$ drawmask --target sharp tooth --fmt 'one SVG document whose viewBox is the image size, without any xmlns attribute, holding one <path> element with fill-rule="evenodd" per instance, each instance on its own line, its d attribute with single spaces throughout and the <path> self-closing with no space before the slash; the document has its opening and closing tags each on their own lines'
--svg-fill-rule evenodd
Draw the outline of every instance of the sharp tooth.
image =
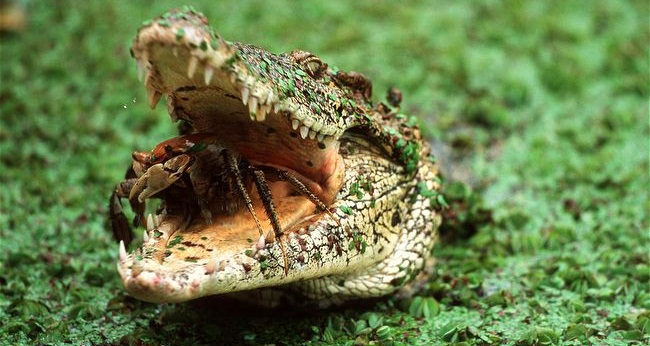
<svg viewBox="0 0 650 346">
<path fill-rule="evenodd" d="M 276 240 L 275 234 L 273 230 L 269 230 L 269 232 L 267 232 L 267 234 L 265 238 L 265 242 L 268 243 L 274 243 Z"/>
<path fill-rule="evenodd" d="M 146 68 L 141 60 L 137 59 L 136 62 L 137 76 L 139 81 L 142 82 L 144 79 L 145 72 Z"/>
<path fill-rule="evenodd" d="M 143 82 L 146 88 L 150 83 L 150 79 L 152 78 L 152 74 L 150 69 L 145 67 L 145 74 Z"/>
<path fill-rule="evenodd" d="M 194 75 L 196 71 L 198 64 L 198 58 L 194 56 L 191 56 L 188 64 L 188 68 L 187 72 L 188 78 L 193 78 Z"/>
<path fill-rule="evenodd" d="M 159 227 L 162 221 L 163 217 L 163 215 L 161 214 L 159 214 L 154 217 L 154 222 L 156 227 Z"/>
<path fill-rule="evenodd" d="M 300 121 L 297 119 L 292 119 L 292 128 L 293 130 L 297 130 L 300 124 Z"/>
<path fill-rule="evenodd" d="M 306 139 L 308 135 L 309 131 L 309 128 L 305 127 L 306 126 L 301 126 L 300 129 L 300 134 L 302 139 Z"/>
<path fill-rule="evenodd" d="M 236 76 L 232 75 L 230 77 L 230 81 L 232 85 L 236 85 L 237 84 L 237 80 Z"/>
<path fill-rule="evenodd" d="M 257 103 L 258 105 L 257 99 L 255 96 L 251 96 L 249 99 L 248 104 L 250 114 L 251 113 L 257 113 Z"/>
<path fill-rule="evenodd" d="M 126 261 L 128 256 L 127 253 L 125 246 L 124 241 L 120 240 L 119 249 L 119 255 L 120 261 Z"/>
<path fill-rule="evenodd" d="M 313 139 L 311 140 L 315 139 L 316 135 L 316 132 L 312 130 L 309 130 L 309 134 L 308 134 L 310 139 Z"/>
<path fill-rule="evenodd" d="M 266 245 L 266 240 L 264 235 L 261 235 L 256 245 L 258 250 L 264 249 Z"/>
<path fill-rule="evenodd" d="M 261 105 L 260 105 L 257 110 L 256 115 L 256 120 L 259 122 L 261 122 L 265 120 L 266 116 L 266 112 L 267 108 L 265 106 Z"/>
<path fill-rule="evenodd" d="M 153 215 L 150 213 L 149 213 L 146 220 L 146 227 L 147 231 L 150 231 L 154 229 L 155 227 L 154 221 L 153 219 Z"/>
<path fill-rule="evenodd" d="M 149 236 L 148 232 L 145 230 L 143 230 L 143 243 L 147 243 L 148 242 L 150 237 Z"/>
<path fill-rule="evenodd" d="M 274 95 L 273 91 L 269 91 L 269 92 L 267 96 L 266 102 L 267 104 L 271 104 L 273 101 Z"/>
<path fill-rule="evenodd" d="M 147 88 L 148 98 L 148 103 L 151 108 L 154 109 L 161 98 L 162 94 L 152 88 Z"/>
<path fill-rule="evenodd" d="M 248 87 L 244 86 L 241 90 L 241 98 L 244 105 L 247 105 L 248 100 L 249 96 L 249 91 Z"/>
<path fill-rule="evenodd" d="M 262 121 L 266 120 L 266 107 L 260 105 L 260 107 L 257 111 L 257 115 L 254 119 L 258 121 Z"/>
<path fill-rule="evenodd" d="M 278 113 L 280 107 L 279 104 L 275 103 L 277 104 L 273 104 L 273 111 L 276 113 Z"/>
<path fill-rule="evenodd" d="M 206 85 L 209 85 L 213 76 L 214 72 L 214 70 L 212 67 L 208 66 L 206 66 L 204 72 L 204 81 Z"/>
<path fill-rule="evenodd" d="M 322 142 L 325 136 L 323 134 L 319 133 L 317 135 L 317 140 L 318 142 Z"/>
</svg>

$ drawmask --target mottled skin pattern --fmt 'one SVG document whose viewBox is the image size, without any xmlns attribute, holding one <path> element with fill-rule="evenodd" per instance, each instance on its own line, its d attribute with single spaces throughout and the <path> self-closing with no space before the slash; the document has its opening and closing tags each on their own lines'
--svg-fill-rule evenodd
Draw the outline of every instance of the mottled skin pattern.
<svg viewBox="0 0 650 346">
<path fill-rule="evenodd" d="M 229 293 L 246 299 L 253 303 L 272 306 L 287 300 L 324 306 L 355 299 L 384 296 L 400 290 L 426 268 L 440 222 L 437 168 L 416 126 L 399 111 L 400 94 L 395 89 L 389 93 L 388 104 L 371 102 L 371 83 L 360 74 L 333 70 L 311 53 L 300 51 L 276 55 L 254 46 L 227 42 L 215 35 L 203 16 L 191 10 L 170 12 L 142 25 L 133 43 L 132 52 L 148 92 L 150 104 L 153 108 L 164 94 L 172 120 L 181 120 L 192 133 L 212 132 L 220 134 L 220 145 L 240 154 L 254 165 L 281 168 L 293 172 L 332 212 L 322 212 L 305 198 L 292 193 L 273 192 L 283 230 L 276 241 L 264 242 L 251 225 L 250 216 L 244 212 L 218 217 L 210 224 L 188 211 L 191 197 L 179 198 L 179 188 L 162 196 L 165 208 L 149 220 L 142 245 L 130 255 L 121 247 L 118 268 L 127 291 L 139 299 L 154 302 L 179 302 L 208 295 Z M 284 189 L 278 183 L 276 192 Z"/>
</svg>

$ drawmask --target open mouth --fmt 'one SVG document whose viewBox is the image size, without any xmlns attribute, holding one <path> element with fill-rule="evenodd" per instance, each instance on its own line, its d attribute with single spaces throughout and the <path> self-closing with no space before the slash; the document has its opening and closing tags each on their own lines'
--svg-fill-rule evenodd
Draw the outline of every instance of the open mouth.
<svg viewBox="0 0 650 346">
<path fill-rule="evenodd" d="M 141 176 L 138 185 L 154 185 L 154 165 L 167 180 L 176 173 L 173 182 L 148 194 L 163 199 L 164 208 L 147 218 L 142 247 L 129 255 L 121 245 L 119 270 L 128 292 L 139 299 L 154 302 L 181 301 L 219 292 L 236 291 L 239 284 L 255 288 L 245 281 L 247 273 L 283 271 L 285 275 L 269 275 L 268 285 L 287 283 L 293 274 L 289 267 L 299 268 L 304 259 L 287 253 L 284 243 L 287 239 L 315 231 L 310 225 L 317 221 L 322 225 L 340 225 L 340 221 L 329 209 L 344 182 L 344 161 L 339 151 L 339 139 L 346 127 L 336 115 L 349 106 L 336 101 L 351 98 L 338 88 L 328 88 L 326 83 L 314 83 L 323 66 L 304 52 L 277 56 L 252 46 L 228 43 L 212 34 L 200 17 L 190 19 L 186 15 L 161 19 L 140 30 L 131 50 L 146 87 L 150 106 L 154 108 L 164 94 L 172 121 L 181 120 L 190 129 L 188 136 L 172 139 L 179 145 L 184 159 L 197 163 L 190 170 L 185 162 L 181 170 L 170 173 L 169 162 L 177 156 L 172 145 L 161 145 L 168 161 L 164 162 L 153 151 L 139 167 Z M 196 192 L 202 182 L 205 195 Z M 151 180 L 142 183 L 144 174 Z M 315 238 L 328 236 L 311 234 Z M 151 186 L 140 186 L 141 191 Z"/>
</svg>

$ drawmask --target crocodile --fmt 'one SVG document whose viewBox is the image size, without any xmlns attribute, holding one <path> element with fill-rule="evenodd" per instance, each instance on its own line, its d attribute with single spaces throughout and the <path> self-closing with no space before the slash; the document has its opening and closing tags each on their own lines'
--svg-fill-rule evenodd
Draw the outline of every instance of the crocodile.
<svg viewBox="0 0 650 346">
<path fill-rule="evenodd" d="M 441 221 L 442 198 L 436 163 L 414 120 L 400 111 L 401 91 L 391 87 L 385 102 L 372 102 L 372 84 L 362 73 L 342 71 L 328 65 L 315 55 L 300 49 L 277 55 L 253 45 L 227 41 L 213 31 L 204 15 L 190 8 L 175 9 L 141 25 L 132 44 L 131 53 L 153 109 L 165 95 L 170 118 L 182 126 L 184 136 L 171 140 L 184 144 L 183 154 L 208 146 L 220 148 L 214 153 L 232 152 L 244 174 L 260 171 L 266 187 L 242 184 L 247 203 L 240 203 L 243 196 L 233 193 L 204 201 L 207 218 L 197 212 L 201 199 L 178 179 L 148 194 L 161 199 L 161 206 L 140 223 L 146 225 L 141 243 L 130 254 L 121 240 L 117 267 L 127 293 L 139 299 L 154 303 L 181 302 L 209 295 L 228 294 L 258 305 L 275 306 L 283 302 L 323 306 L 403 292 L 430 271 L 431 253 Z M 148 155 L 151 165 L 140 166 L 135 178 L 151 177 L 168 169 L 154 152 Z M 204 175 L 222 175 L 229 167 L 212 153 L 213 166 L 201 168 Z M 299 183 L 290 184 L 273 172 L 284 172 Z M 160 145 L 171 154 L 170 145 Z M 115 210 L 121 211 L 121 204 L 113 204 Z M 265 202 L 273 203 L 270 213 Z"/>
</svg>

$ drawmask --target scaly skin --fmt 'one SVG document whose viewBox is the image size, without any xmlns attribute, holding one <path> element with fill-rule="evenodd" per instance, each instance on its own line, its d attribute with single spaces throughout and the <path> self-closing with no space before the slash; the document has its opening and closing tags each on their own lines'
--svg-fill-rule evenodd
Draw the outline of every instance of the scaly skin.
<svg viewBox="0 0 650 346">
<path fill-rule="evenodd" d="M 398 112 L 401 95 L 395 91 L 389 94 L 389 105 L 371 102 L 371 83 L 358 73 L 335 71 L 309 53 L 300 51 L 275 55 L 255 46 L 227 42 L 214 34 L 203 16 L 191 10 L 171 12 L 144 24 L 139 30 L 131 49 L 148 92 L 150 105 L 155 107 L 162 95 L 166 95 L 170 116 L 185 123 L 192 133 L 216 133 L 219 146 L 237 153 L 257 167 L 273 167 L 292 172 L 321 201 L 330 208 L 330 214 L 319 210 L 308 199 L 293 192 L 280 182 L 271 182 L 271 190 L 283 231 L 273 242 L 260 236 L 249 215 L 243 210 L 231 215 L 216 215 L 211 224 L 191 211 L 192 197 L 179 197 L 185 190 L 178 188 L 162 196 L 165 210 L 150 219 L 142 246 L 130 255 L 121 247 L 118 268 L 127 292 L 140 299 L 152 302 L 180 302 L 208 295 L 232 293 L 257 304 L 274 305 L 285 299 L 324 306 L 354 299 L 384 296 L 400 290 L 423 270 L 430 257 L 440 222 L 437 168 L 416 126 Z M 263 210 L 257 192 L 250 190 L 256 210 Z M 259 216 L 268 231 L 268 219 Z"/>
</svg>

